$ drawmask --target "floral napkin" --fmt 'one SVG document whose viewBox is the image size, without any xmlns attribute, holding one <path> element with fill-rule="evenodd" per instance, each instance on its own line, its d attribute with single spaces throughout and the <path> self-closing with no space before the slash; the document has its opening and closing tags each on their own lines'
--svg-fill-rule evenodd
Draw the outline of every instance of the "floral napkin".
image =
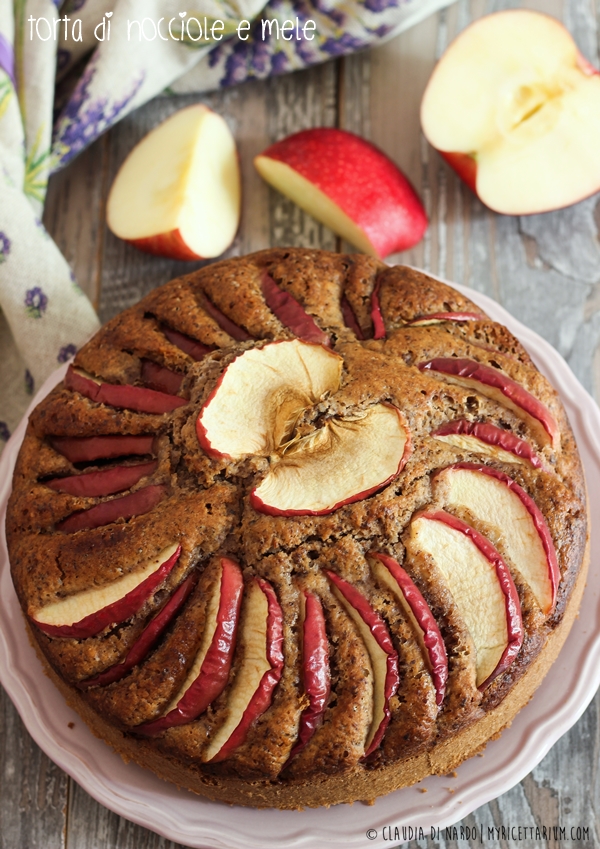
<svg viewBox="0 0 600 849">
<path fill-rule="evenodd" d="M 453 0 L 195 0 L 192 8 L 176 0 L 0 0 L 0 364 L 0 447 L 6 441 L 29 403 L 29 396 L 58 365 L 67 361 L 99 325 L 93 309 L 40 220 L 50 173 L 62 167 L 121 118 L 167 88 L 169 92 L 199 92 L 301 68 L 378 43 L 412 25 Z M 56 82 L 83 65 L 83 72 L 53 125 Z M 301 35 L 290 40 L 277 36 L 278 26 L 294 20 Z M 214 24 L 220 40 L 204 37 Z"/>
</svg>

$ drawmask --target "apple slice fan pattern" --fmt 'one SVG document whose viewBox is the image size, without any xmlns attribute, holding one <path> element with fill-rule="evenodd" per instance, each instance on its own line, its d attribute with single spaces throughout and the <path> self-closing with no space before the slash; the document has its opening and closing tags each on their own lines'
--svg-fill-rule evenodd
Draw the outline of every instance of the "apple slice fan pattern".
<svg viewBox="0 0 600 849">
<path fill-rule="evenodd" d="M 585 576 L 586 523 L 585 488 L 577 450 L 559 398 L 515 338 L 451 288 L 407 267 L 388 267 L 373 258 L 297 249 L 277 249 L 225 261 L 168 283 L 110 322 L 77 354 L 64 379 L 32 413 L 17 465 L 7 524 L 13 580 L 35 643 L 54 680 L 95 731 L 124 755 L 185 787 L 226 802 L 287 808 L 369 799 L 430 775 L 447 773 L 503 728 L 531 696 L 562 645 L 577 610 Z"/>
</svg>

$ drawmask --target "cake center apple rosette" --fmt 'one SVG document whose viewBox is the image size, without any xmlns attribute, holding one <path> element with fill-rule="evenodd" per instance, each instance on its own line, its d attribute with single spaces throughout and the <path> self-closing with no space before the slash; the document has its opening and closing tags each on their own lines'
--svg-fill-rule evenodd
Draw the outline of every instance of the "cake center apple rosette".
<svg viewBox="0 0 600 849">
<path fill-rule="evenodd" d="M 586 535 L 583 480 L 573 438 L 558 398 L 515 338 L 458 292 L 409 268 L 388 268 L 371 258 L 286 249 L 217 264 L 166 285 L 112 321 L 78 354 L 65 379 L 33 413 L 18 462 L 7 527 L 15 586 L 39 647 L 55 671 L 119 731 L 151 742 L 161 752 L 210 773 L 291 782 L 352 769 L 371 770 L 425 751 L 495 708 L 525 673 L 561 620 L 581 561 Z"/>
</svg>

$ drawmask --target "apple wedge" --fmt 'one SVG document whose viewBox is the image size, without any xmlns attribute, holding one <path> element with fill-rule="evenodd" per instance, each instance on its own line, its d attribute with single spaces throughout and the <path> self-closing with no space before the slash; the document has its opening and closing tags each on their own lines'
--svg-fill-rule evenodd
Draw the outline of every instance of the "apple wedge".
<svg viewBox="0 0 600 849">
<path fill-rule="evenodd" d="M 343 296 L 340 305 L 345 326 L 352 330 L 358 340 L 364 340 L 364 334 L 358 323 L 356 316 L 349 302 L 345 296 Z"/>
<path fill-rule="evenodd" d="M 248 341 L 253 338 L 249 333 L 234 322 L 219 309 L 215 305 L 203 292 L 198 298 L 200 304 L 205 311 L 218 325 L 220 329 L 237 341 Z"/>
<path fill-rule="evenodd" d="M 439 627 L 425 599 L 408 574 L 393 557 L 380 552 L 370 552 L 369 556 L 372 560 L 372 570 L 375 577 L 391 592 L 402 608 L 411 624 L 422 651 L 424 659 L 430 670 L 436 693 L 436 702 L 439 707 L 443 703 L 448 675 L 448 661 L 446 649 Z"/>
<path fill-rule="evenodd" d="M 600 190 L 600 76 L 580 54 L 572 37 L 561 22 L 532 10 L 516 9 L 485 16 L 464 30 L 443 54 L 429 82 L 421 105 L 421 120 L 425 136 L 489 208 L 502 214 L 519 215 L 544 212 L 572 204 Z"/>
<path fill-rule="evenodd" d="M 444 511 L 417 514 L 410 524 L 410 550 L 423 552 L 431 557 L 445 580 L 475 645 L 476 655 L 476 683 L 479 689 L 485 689 L 494 679 L 508 668 L 519 653 L 524 635 L 519 597 L 508 568 L 493 545 L 472 527 Z"/>
<path fill-rule="evenodd" d="M 224 119 L 200 103 L 177 112 L 148 134 L 131 152 L 122 165 L 112 185 L 107 202 L 107 223 L 113 233 L 143 251 L 180 260 L 195 260 L 219 256 L 229 247 L 238 229 L 241 207 L 241 182 L 237 149 L 232 135 Z"/>
<path fill-rule="evenodd" d="M 79 689 L 85 690 L 94 687 L 106 686 L 120 680 L 147 657 L 183 606 L 191 593 L 197 581 L 197 574 L 193 573 L 176 590 L 163 608 L 148 624 L 122 661 L 110 667 L 98 675 L 81 682 L 77 685 Z"/>
<path fill-rule="evenodd" d="M 425 326 L 450 322 L 454 322 L 485 321 L 487 317 L 482 314 L 467 312 L 438 312 L 418 317 L 407 322 L 408 326 Z"/>
<path fill-rule="evenodd" d="M 344 130 L 323 127 L 301 131 L 275 143 L 254 160 L 256 169 L 267 182 L 329 228 L 365 253 L 381 258 L 409 248 L 419 242 L 428 226 L 426 214 L 412 186 L 396 165 L 380 150 L 366 140 Z"/>
<path fill-rule="evenodd" d="M 373 327 L 373 339 L 384 339 L 386 336 L 386 330 L 380 303 L 379 293 L 380 291 L 380 284 L 379 281 L 375 284 L 371 297 L 371 316 Z"/>
<path fill-rule="evenodd" d="M 140 376 L 145 386 L 153 390 L 172 395 L 176 395 L 179 391 L 184 375 L 161 366 L 149 360 L 143 360 Z"/>
<path fill-rule="evenodd" d="M 398 657 L 390 636 L 388 628 L 384 621 L 373 609 L 366 598 L 353 586 L 332 571 L 326 571 L 333 586 L 334 592 L 357 627 L 367 649 L 371 662 L 374 682 L 373 693 L 373 720 L 366 739 L 364 757 L 368 757 L 381 743 L 391 715 L 389 701 L 396 692 L 399 685 Z"/>
<path fill-rule="evenodd" d="M 484 454 L 504 463 L 521 464 L 534 468 L 542 469 L 546 466 L 528 442 L 517 437 L 512 433 L 489 423 L 477 422 L 471 422 L 467 420 L 455 420 L 444 425 L 432 432 L 432 436 L 436 439 L 459 449 L 473 453 Z"/>
<path fill-rule="evenodd" d="M 108 436 L 86 437 L 51 437 L 50 441 L 53 448 L 64 456 L 72 463 L 79 463 L 92 462 L 99 459 L 114 459 L 119 457 L 151 455 L 155 453 L 155 435 L 109 435 Z"/>
<path fill-rule="evenodd" d="M 49 636 L 82 639 L 97 635 L 109 626 L 118 625 L 135 615 L 145 602 L 165 580 L 178 561 L 181 551 L 181 546 L 172 544 L 159 553 L 157 557 L 144 565 L 141 569 L 127 574 L 111 583 L 67 596 L 49 604 L 30 614 L 31 619 L 37 627 Z"/>
<path fill-rule="evenodd" d="M 297 741 L 290 753 L 289 759 L 294 757 L 305 748 L 317 729 L 322 723 L 330 693 L 329 642 L 327 636 L 325 619 L 321 602 L 314 593 L 305 592 L 301 595 L 302 605 L 301 641 L 302 645 L 302 678 L 304 694 L 308 699 L 308 705 L 301 714 Z"/>
<path fill-rule="evenodd" d="M 196 340 L 191 337 L 174 330 L 162 324 L 160 328 L 167 339 L 173 344 L 196 361 L 200 361 L 214 349 Z"/>
<path fill-rule="evenodd" d="M 543 515 L 531 497 L 509 476 L 489 466 L 460 463 L 445 469 L 434 478 L 435 491 L 440 493 L 446 506 L 450 509 L 464 508 L 475 518 L 491 528 L 502 540 L 507 556 L 531 589 L 543 613 L 549 615 L 554 609 L 558 585 L 561 577 L 553 541 Z"/>
<path fill-rule="evenodd" d="M 196 426 L 199 443 L 208 455 L 236 459 L 249 455 L 268 455 L 291 438 L 297 419 L 304 410 L 316 404 L 328 393 L 336 391 L 339 387 L 342 365 L 341 357 L 319 345 L 293 340 L 268 344 L 264 347 L 247 350 L 227 367 L 199 414 Z"/>
<path fill-rule="evenodd" d="M 74 533 L 78 531 L 91 529 L 103 526 L 116 521 L 121 518 L 126 520 L 149 512 L 160 503 L 166 492 L 166 487 L 162 485 L 149 485 L 125 496 L 100 503 L 86 510 L 75 512 L 56 525 L 56 529 L 65 533 Z"/>
<path fill-rule="evenodd" d="M 542 445 L 551 445 L 556 451 L 560 446 L 560 432 L 557 422 L 547 406 L 540 401 L 521 385 L 497 369 L 466 358 L 437 358 L 419 364 L 419 369 L 430 373 L 434 376 L 463 387 L 470 388 L 506 407 L 526 422 Z"/>
<path fill-rule="evenodd" d="M 242 654 L 241 664 L 233 683 L 228 701 L 228 712 L 224 723 L 216 731 L 202 755 L 203 762 L 218 762 L 224 760 L 244 742 L 251 726 L 270 706 L 275 688 L 281 677 L 284 663 L 283 648 L 283 614 L 275 593 L 271 585 L 263 579 L 255 578 L 249 586 L 246 601 L 247 608 L 241 636 Z"/>
<path fill-rule="evenodd" d="M 70 494 L 81 497 L 98 497 L 111 495 L 129 489 L 145 476 L 152 474 L 156 469 L 158 465 L 157 461 L 150 462 L 127 466 L 116 466 L 108 469 L 44 481 L 45 485 L 57 492 Z"/>
<path fill-rule="evenodd" d="M 114 407 L 155 414 L 168 413 L 188 403 L 185 399 L 151 389 L 135 386 L 103 383 L 81 370 L 69 366 L 64 382 L 68 389 L 78 392 L 96 403 L 106 404 Z"/>
<path fill-rule="evenodd" d="M 375 404 L 361 418 L 329 419 L 314 433 L 293 443 L 280 458 L 274 457 L 265 478 L 250 494 L 250 503 L 256 510 L 273 515 L 317 515 L 331 512 L 343 506 L 365 498 L 383 488 L 400 473 L 410 454 L 411 444 L 408 432 L 396 407 L 388 404 Z"/>
<path fill-rule="evenodd" d="M 237 631 L 243 592 L 243 576 L 239 565 L 228 557 L 222 557 L 219 568 L 220 574 L 214 586 L 214 590 L 207 604 L 204 634 L 196 657 L 183 685 L 161 717 L 136 728 L 136 732 L 146 735 L 155 735 L 170 727 L 189 723 L 202 714 L 221 693 L 227 684 L 236 643 Z"/>
<path fill-rule="evenodd" d="M 314 319 L 291 294 L 281 288 L 267 272 L 263 272 L 261 279 L 261 289 L 267 305 L 280 321 L 285 326 L 300 339 L 307 342 L 331 346 L 331 341 L 329 337 L 317 324 Z"/>
</svg>

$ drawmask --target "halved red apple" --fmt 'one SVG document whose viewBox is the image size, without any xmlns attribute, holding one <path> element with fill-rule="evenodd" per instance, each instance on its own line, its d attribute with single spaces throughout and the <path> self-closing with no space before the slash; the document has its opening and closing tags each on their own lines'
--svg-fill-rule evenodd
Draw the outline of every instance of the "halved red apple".
<svg viewBox="0 0 600 849">
<path fill-rule="evenodd" d="M 268 307 L 277 317 L 283 325 L 291 330 L 299 339 L 308 342 L 330 346 L 331 342 L 330 338 L 317 324 L 312 316 L 308 314 L 302 305 L 289 293 L 280 287 L 270 275 L 265 271 L 261 278 L 261 284 L 262 292 Z"/>
<path fill-rule="evenodd" d="M 235 141 L 224 119 L 202 104 L 196 104 L 177 112 L 149 133 L 131 152 L 119 170 L 110 191 L 107 203 L 107 223 L 113 233 L 143 251 L 182 260 L 195 260 L 219 256 L 229 247 L 238 229 L 241 207 L 241 184 L 239 164 Z"/>
<path fill-rule="evenodd" d="M 170 727 L 189 723 L 201 715 L 220 694 L 227 684 L 236 643 L 237 631 L 243 591 L 243 577 L 239 565 L 228 557 L 222 557 L 219 566 L 220 574 L 214 586 L 214 591 L 207 604 L 204 633 L 197 655 L 184 683 L 161 717 L 136 728 L 136 732 L 146 735 L 155 735 Z"/>
<path fill-rule="evenodd" d="M 444 699 L 448 672 L 448 661 L 446 649 L 439 627 L 423 595 L 407 573 L 393 557 L 380 552 L 370 552 L 370 558 L 374 559 L 372 569 L 376 578 L 391 591 L 411 622 L 415 635 L 421 646 L 424 658 L 430 670 L 436 693 L 436 704 L 441 705 Z"/>
<path fill-rule="evenodd" d="M 292 444 L 280 458 L 273 457 L 269 470 L 261 483 L 250 493 L 250 502 L 256 510 L 273 515 L 317 515 L 331 512 L 346 504 L 361 500 L 383 488 L 400 473 L 410 455 L 411 443 L 408 431 L 397 408 L 388 404 L 375 404 L 362 417 L 327 420 L 320 429 Z"/>
<path fill-rule="evenodd" d="M 264 347 L 247 350 L 228 366 L 200 412 L 196 426 L 199 443 L 209 455 L 237 459 L 249 455 L 268 455 L 290 439 L 298 418 L 303 411 L 317 403 L 328 393 L 336 391 L 339 387 L 342 364 L 342 357 L 323 347 L 296 340 L 270 343 Z"/>
<path fill-rule="evenodd" d="M 158 466 L 157 460 L 128 466 L 117 466 L 107 469 L 44 481 L 45 485 L 57 492 L 65 493 L 81 497 L 95 497 L 112 495 L 130 488 L 145 476 L 152 474 Z"/>
<path fill-rule="evenodd" d="M 181 546 L 172 544 L 159 553 L 157 557 L 144 565 L 141 569 L 127 574 L 111 583 L 73 594 L 60 599 L 45 606 L 30 614 L 30 618 L 38 628 L 51 637 L 67 637 L 75 639 L 84 639 L 98 634 L 110 625 L 117 625 L 132 617 L 167 577 L 178 561 L 181 551 Z"/>
<path fill-rule="evenodd" d="M 86 437 L 63 437 L 55 436 L 50 438 L 51 446 L 64 456 L 72 463 L 92 462 L 99 459 L 113 459 L 119 457 L 152 455 L 155 451 L 155 435 L 109 435 L 108 436 Z"/>
<path fill-rule="evenodd" d="M 166 492 L 166 487 L 162 485 L 149 485 L 125 496 L 100 503 L 91 508 L 73 513 L 55 526 L 57 530 L 69 533 L 96 528 L 112 523 L 121 518 L 126 520 L 145 513 L 149 512 L 160 503 Z"/>
<path fill-rule="evenodd" d="M 442 56 L 426 88 L 421 107 L 421 120 L 425 136 L 489 208 L 503 214 L 520 215 L 543 212 L 570 205 L 598 191 L 600 187 L 600 76 L 580 54 L 571 34 L 558 20 L 531 10 L 513 9 L 481 18 L 462 31 Z"/>
<path fill-rule="evenodd" d="M 446 582 L 474 643 L 476 652 L 476 684 L 482 690 L 510 666 L 520 651 L 524 635 L 519 597 L 508 567 L 490 541 L 464 522 L 443 511 L 417 514 L 410 524 L 410 548 L 430 555 Z"/>
<path fill-rule="evenodd" d="M 380 745 L 391 716 L 389 701 L 398 689 L 399 684 L 398 657 L 385 622 L 373 609 L 367 599 L 351 584 L 332 571 L 326 572 L 333 585 L 334 591 L 345 609 L 356 625 L 366 646 L 371 661 L 373 678 L 373 720 L 365 742 L 364 758 L 369 755 Z"/>
<path fill-rule="evenodd" d="M 486 316 L 482 314 L 467 312 L 437 312 L 418 317 L 407 322 L 408 326 L 425 326 L 449 322 L 457 322 L 482 321 L 486 320 Z"/>
<path fill-rule="evenodd" d="M 484 454 L 504 463 L 519 463 L 535 468 L 545 468 L 544 463 L 528 442 L 517 437 L 512 433 L 489 423 L 477 422 L 471 422 L 467 420 L 454 420 L 443 425 L 431 434 L 435 438 L 458 449 L 474 453 Z"/>
<path fill-rule="evenodd" d="M 193 573 L 179 586 L 163 608 L 148 624 L 122 661 L 110 667 L 98 675 L 81 682 L 77 685 L 79 689 L 86 689 L 108 685 L 122 679 L 130 671 L 144 660 L 151 651 L 184 604 L 191 593 L 197 581 L 197 573 Z"/>
<path fill-rule="evenodd" d="M 419 364 L 419 368 L 451 383 L 473 389 L 506 407 L 527 423 L 539 441 L 544 445 L 550 444 L 556 451 L 560 446 L 560 432 L 557 422 L 547 406 L 540 401 L 521 385 L 499 370 L 470 359 L 448 357 L 450 358 L 437 358 Z"/>
<path fill-rule="evenodd" d="M 304 592 L 301 597 L 302 603 L 301 641 L 302 645 L 302 678 L 304 694 L 308 699 L 309 703 L 302 713 L 300 719 L 297 741 L 288 758 L 292 758 L 305 748 L 317 729 L 322 723 L 330 693 L 329 642 L 327 636 L 325 619 L 321 602 L 313 592 Z"/>
<path fill-rule="evenodd" d="M 186 399 L 138 386 L 124 385 L 103 383 L 81 370 L 69 366 L 64 382 L 67 388 L 78 392 L 93 401 L 111 406 L 149 413 L 160 414 L 172 411 L 186 404 Z"/>
<path fill-rule="evenodd" d="M 241 638 L 243 656 L 239 670 L 233 683 L 228 702 L 228 712 L 225 721 L 212 737 L 202 756 L 204 762 L 218 762 L 224 760 L 244 742 L 251 725 L 270 707 L 275 688 L 281 677 L 284 662 L 283 649 L 283 614 L 273 587 L 265 579 L 255 578 L 249 585 L 246 600 L 247 608 Z"/>
<path fill-rule="evenodd" d="M 445 469 L 434 478 L 434 486 L 449 509 L 464 508 L 475 518 L 489 526 L 502 540 L 507 556 L 530 587 L 542 611 L 548 616 L 555 606 L 557 589 L 561 577 L 553 541 L 543 515 L 529 494 L 506 474 L 488 466 L 464 463 L 459 463 Z"/>
<path fill-rule="evenodd" d="M 196 340 L 191 337 L 174 330 L 165 325 L 161 325 L 160 329 L 168 340 L 174 345 L 187 354 L 193 359 L 197 361 L 201 360 L 214 349 Z"/>
</svg>

